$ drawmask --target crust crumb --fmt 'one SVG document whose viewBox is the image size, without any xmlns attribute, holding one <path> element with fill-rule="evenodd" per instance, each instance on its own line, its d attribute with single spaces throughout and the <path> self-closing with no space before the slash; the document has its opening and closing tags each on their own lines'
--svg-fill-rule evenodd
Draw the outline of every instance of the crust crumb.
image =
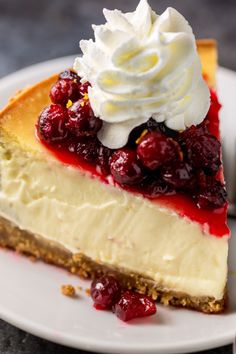
<svg viewBox="0 0 236 354">
<path fill-rule="evenodd" d="M 89 288 L 87 288 L 86 287 L 85 292 L 87 296 L 91 296 L 91 292 Z"/>
<path fill-rule="evenodd" d="M 75 295 L 75 289 L 72 285 L 68 284 L 69 285 L 62 285 L 61 288 L 61 293 L 66 296 L 70 297 L 74 297 Z"/>
<path fill-rule="evenodd" d="M 37 257 L 33 256 L 29 256 L 29 260 L 32 262 L 36 262 L 37 261 Z"/>
</svg>

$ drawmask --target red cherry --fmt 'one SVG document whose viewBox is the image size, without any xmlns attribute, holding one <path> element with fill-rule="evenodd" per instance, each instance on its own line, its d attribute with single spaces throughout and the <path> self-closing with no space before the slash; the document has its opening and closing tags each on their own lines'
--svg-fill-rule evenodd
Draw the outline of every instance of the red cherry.
<svg viewBox="0 0 236 354">
<path fill-rule="evenodd" d="M 155 302 L 148 297 L 134 292 L 128 291 L 126 291 L 120 298 L 118 302 L 114 305 L 113 310 L 113 311 L 119 319 L 124 320 L 122 321 L 127 321 L 131 320 L 135 318 L 150 316 L 156 313 L 156 307 Z"/>
<path fill-rule="evenodd" d="M 196 180 L 192 166 L 189 163 L 185 162 L 178 162 L 173 164 L 166 166 L 165 165 L 161 171 L 161 174 L 164 181 L 174 188 L 176 189 L 189 190 L 193 189 L 196 185 Z"/>
<path fill-rule="evenodd" d="M 167 164 L 178 159 L 180 155 L 180 149 L 178 143 L 171 139 L 163 135 L 158 132 L 152 132 L 146 134 L 142 139 L 138 146 L 137 151 L 138 156 L 141 161 L 143 165 L 151 170 L 155 170 L 165 164 Z"/>
<path fill-rule="evenodd" d="M 96 137 L 80 137 L 82 138 L 77 138 L 75 150 L 78 156 L 85 160 L 86 161 L 92 163 L 97 163 L 98 153 L 100 145 L 100 143 Z"/>
<path fill-rule="evenodd" d="M 71 131 L 71 133 L 77 136 L 95 136 L 102 126 L 102 120 L 96 117 L 95 116 L 88 100 L 83 100 L 81 99 L 73 104 L 68 110 L 69 119 L 67 124 L 67 128 Z"/>
<path fill-rule="evenodd" d="M 99 165 L 101 168 L 102 173 L 105 175 L 109 175 L 110 173 L 110 166 L 109 162 L 113 152 L 114 151 L 110 149 L 102 145 L 101 145 L 99 149 L 98 156 L 98 161 Z"/>
<path fill-rule="evenodd" d="M 116 301 L 118 301 L 121 293 L 121 289 L 120 285 L 116 279 L 112 276 L 110 276 L 106 275 L 94 280 L 91 285 L 91 296 L 94 302 L 95 307 L 99 309 L 111 309 L 112 305 L 114 305 Z"/>
<path fill-rule="evenodd" d="M 217 140 L 215 136 L 208 134 L 204 134 L 206 135 L 201 135 L 188 140 L 186 144 L 188 159 L 192 163 L 194 167 L 204 170 L 206 174 L 213 175 L 217 173 L 221 164 L 221 156 L 220 158 L 221 150 L 221 143 Z"/>
<path fill-rule="evenodd" d="M 143 177 L 143 175 L 141 167 L 137 159 L 136 152 L 133 150 L 125 148 L 115 151 L 110 160 L 110 167 L 111 173 L 117 183 L 130 185 L 135 184 L 141 181 Z"/>
<path fill-rule="evenodd" d="M 168 184 L 161 178 L 158 176 L 148 176 L 141 184 L 141 192 L 147 197 L 151 199 L 153 199 L 163 195 L 171 195 L 175 193 L 172 187 Z"/>
<path fill-rule="evenodd" d="M 57 104 L 66 105 L 69 99 L 72 101 L 78 100 L 80 98 L 79 85 L 75 80 L 67 79 L 60 79 L 58 82 L 53 85 L 50 91 L 50 98 L 53 103 Z"/>
<path fill-rule="evenodd" d="M 221 182 L 215 180 L 210 183 L 209 183 L 203 188 L 199 191 L 195 197 L 198 207 L 202 209 L 214 209 L 219 208 L 224 206 L 227 200 L 227 194 L 225 189 Z"/>
<path fill-rule="evenodd" d="M 68 119 L 67 109 L 62 106 L 57 104 L 52 104 L 44 109 L 40 115 L 38 121 L 37 128 L 39 136 L 41 139 L 49 143 L 64 141 L 67 135 L 66 123 Z"/>
</svg>

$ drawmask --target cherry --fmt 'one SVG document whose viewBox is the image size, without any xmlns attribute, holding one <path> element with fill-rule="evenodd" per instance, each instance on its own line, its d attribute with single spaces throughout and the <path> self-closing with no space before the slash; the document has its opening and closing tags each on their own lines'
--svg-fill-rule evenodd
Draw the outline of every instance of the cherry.
<svg viewBox="0 0 236 354">
<path fill-rule="evenodd" d="M 206 135 L 201 135 L 188 140 L 186 145 L 187 147 L 187 153 L 189 161 L 197 168 L 204 170 L 206 174 L 213 175 L 218 171 L 221 164 L 221 160 L 220 156 L 221 150 L 221 143 L 217 140 L 215 136 L 208 134 L 204 134 Z"/>
<path fill-rule="evenodd" d="M 53 103 L 57 104 L 66 105 L 69 99 L 72 101 L 78 100 L 80 98 L 79 85 L 75 80 L 67 79 L 61 79 L 53 85 L 50 91 L 50 98 Z"/>
<path fill-rule="evenodd" d="M 94 280 L 91 285 L 91 296 L 94 302 L 94 306 L 98 309 L 111 309 L 112 305 L 114 305 L 119 299 L 121 293 L 121 289 L 120 285 L 116 279 L 112 276 L 106 275 Z"/>
<path fill-rule="evenodd" d="M 126 292 L 122 294 L 119 300 L 113 307 L 113 311 L 119 319 L 124 320 L 122 321 L 127 321 L 131 320 L 135 318 L 150 316 L 155 314 L 156 312 L 156 307 L 155 302 L 146 296 L 134 292 L 128 291 L 126 291 Z"/>
<path fill-rule="evenodd" d="M 111 156 L 113 152 L 114 151 L 110 149 L 102 145 L 101 145 L 98 152 L 98 162 L 101 168 L 101 172 L 105 175 L 109 175 L 110 173 L 110 165 L 109 163 Z"/>
<path fill-rule="evenodd" d="M 192 167 L 189 163 L 185 162 L 179 162 L 172 164 L 173 165 L 164 166 L 161 172 L 162 177 L 164 181 L 176 189 L 181 189 L 190 190 L 194 188 L 196 183 L 196 179 L 194 173 L 194 171 Z"/>
<path fill-rule="evenodd" d="M 141 186 L 141 192 L 147 197 L 152 199 L 162 195 L 169 195 L 174 193 L 174 190 L 159 176 L 154 176 L 156 175 L 152 176 L 149 176 L 142 181 Z"/>
<path fill-rule="evenodd" d="M 138 146 L 137 151 L 138 156 L 144 166 L 152 170 L 155 170 L 165 164 L 167 164 L 178 159 L 180 155 L 180 149 L 178 143 L 171 139 L 163 135 L 158 132 L 152 132 L 146 134 L 141 140 Z"/>
<path fill-rule="evenodd" d="M 68 119 L 67 109 L 62 106 L 57 104 L 52 104 L 44 109 L 40 115 L 38 121 L 37 127 L 38 133 L 41 139 L 49 143 L 59 142 L 60 141 L 64 141 L 68 134 L 66 127 L 66 123 Z"/>
<path fill-rule="evenodd" d="M 213 209 L 222 207 L 225 205 L 227 198 L 227 194 L 225 189 L 221 182 L 215 180 L 210 183 L 203 188 L 197 193 L 195 197 L 198 207 L 204 209 Z"/>
<path fill-rule="evenodd" d="M 115 151 L 110 160 L 110 167 L 111 173 L 114 178 L 115 181 L 121 184 L 125 184 L 130 185 L 135 184 L 141 181 L 143 177 L 143 175 L 141 167 L 137 159 L 136 152 L 133 150 L 127 148 L 123 148 Z"/>
<path fill-rule="evenodd" d="M 67 124 L 67 128 L 71 131 L 70 132 L 77 136 L 95 136 L 102 126 L 102 120 L 96 117 L 95 116 L 88 100 L 83 100 L 81 99 L 73 104 L 68 110 L 69 119 Z"/>
<path fill-rule="evenodd" d="M 100 144 L 97 138 L 95 137 L 82 137 L 77 139 L 75 150 L 78 156 L 85 160 L 86 161 L 92 163 L 96 163 L 97 161 L 98 156 L 98 152 L 100 145 Z"/>
<path fill-rule="evenodd" d="M 72 70 L 68 70 L 70 69 L 66 70 L 60 73 L 59 75 L 59 79 L 67 79 L 79 81 L 80 79 L 80 77 Z"/>
</svg>

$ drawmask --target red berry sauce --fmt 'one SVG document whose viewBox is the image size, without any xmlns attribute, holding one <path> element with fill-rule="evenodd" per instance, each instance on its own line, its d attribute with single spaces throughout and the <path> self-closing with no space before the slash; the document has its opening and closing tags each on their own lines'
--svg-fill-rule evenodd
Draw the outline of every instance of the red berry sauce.
<svg viewBox="0 0 236 354">
<path fill-rule="evenodd" d="M 120 149 L 112 150 L 102 145 L 96 136 L 102 125 L 102 120 L 95 116 L 90 106 L 87 92 L 90 85 L 86 83 L 81 84 L 78 75 L 69 69 L 60 74 L 58 80 L 51 89 L 50 96 L 53 104 L 45 108 L 39 117 L 37 125 L 37 133 L 41 142 L 62 162 L 82 170 L 90 172 L 91 176 L 98 178 L 105 183 L 109 183 L 111 176 L 115 185 L 136 194 L 140 194 L 163 207 L 169 207 L 178 214 L 202 225 L 203 231 L 220 237 L 229 234 L 229 230 L 226 224 L 227 202 L 221 163 L 221 151 L 218 113 L 220 108 L 216 93 L 211 89 L 211 106 L 205 119 L 199 126 L 192 126 L 181 133 L 172 130 L 150 118 L 147 123 L 135 128 L 131 133 L 127 145 Z"/>
</svg>

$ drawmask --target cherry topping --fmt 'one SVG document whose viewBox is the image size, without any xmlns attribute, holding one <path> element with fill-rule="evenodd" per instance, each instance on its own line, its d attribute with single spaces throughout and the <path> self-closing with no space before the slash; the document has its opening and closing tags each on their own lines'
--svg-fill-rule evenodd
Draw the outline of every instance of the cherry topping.
<svg viewBox="0 0 236 354">
<path fill-rule="evenodd" d="M 98 152 L 98 162 L 101 168 L 101 172 L 105 175 L 111 174 L 110 173 L 110 166 L 109 162 L 112 154 L 113 152 L 114 151 L 110 149 L 102 145 L 101 145 Z"/>
<path fill-rule="evenodd" d="M 171 139 L 163 135 L 158 132 L 152 132 L 146 134 L 141 140 L 138 146 L 137 151 L 138 156 L 144 166 L 152 170 L 155 170 L 165 164 L 167 164 L 179 158 L 180 152 L 179 145 Z"/>
<path fill-rule="evenodd" d="M 204 170 L 206 174 L 213 175 L 217 172 L 221 164 L 220 154 L 221 150 L 221 144 L 214 136 L 209 134 L 204 134 L 206 135 L 201 135 L 188 140 L 187 143 L 187 153 L 189 159 L 196 168 L 199 168 Z"/>
<path fill-rule="evenodd" d="M 78 100 L 80 98 L 79 85 L 75 80 L 67 79 L 60 79 L 58 82 L 53 85 L 50 91 L 50 98 L 53 103 L 58 104 L 66 105 L 69 99 L 72 101 Z"/>
<path fill-rule="evenodd" d="M 141 167 L 137 159 L 136 152 L 133 150 L 126 148 L 115 151 L 110 160 L 110 165 L 111 173 L 117 183 L 130 185 L 135 184 L 141 181 L 143 177 L 143 175 Z"/>
<path fill-rule="evenodd" d="M 59 142 L 64 140 L 67 136 L 68 132 L 66 128 L 66 123 L 68 119 L 67 109 L 57 104 L 52 104 L 44 109 L 40 115 L 38 121 L 37 127 L 38 133 L 41 139 L 49 143 Z"/>
<path fill-rule="evenodd" d="M 194 188 L 196 184 L 196 180 L 192 166 L 189 163 L 185 162 L 178 162 L 172 165 L 164 166 L 161 172 L 163 180 L 174 188 L 177 189 L 189 190 Z"/>
<path fill-rule="evenodd" d="M 80 77 L 76 74 L 77 73 L 73 71 L 68 69 L 69 70 L 66 70 L 60 73 L 59 75 L 59 79 L 67 79 L 79 81 L 80 79 Z"/>
<path fill-rule="evenodd" d="M 116 279 L 112 276 L 110 276 L 106 275 L 94 280 L 91 285 L 91 296 L 94 302 L 94 306 L 98 309 L 111 309 L 112 305 L 113 305 L 119 300 L 121 292 L 121 288 L 120 285 Z"/>
<path fill-rule="evenodd" d="M 71 132 L 72 133 L 77 136 L 95 136 L 102 126 L 102 120 L 96 117 L 95 116 L 88 100 L 83 100 L 81 99 L 73 104 L 68 110 L 69 120 L 67 124 L 67 127 Z"/>
<path fill-rule="evenodd" d="M 206 209 L 219 208 L 224 206 L 226 202 L 227 198 L 227 193 L 223 185 L 218 181 L 214 180 L 210 183 L 200 190 L 195 197 L 196 199 L 197 204 L 199 208 Z"/>
<path fill-rule="evenodd" d="M 179 140 L 183 142 L 187 142 L 192 139 L 196 139 L 198 136 L 206 134 L 210 134 L 209 133 L 207 126 L 206 121 L 203 121 L 202 123 L 196 126 L 193 126 L 193 125 L 182 132 L 179 136 Z"/>
<path fill-rule="evenodd" d="M 162 195 L 167 195 L 174 194 L 174 190 L 171 187 L 171 186 L 166 183 L 160 176 L 154 176 L 149 176 L 142 181 L 141 186 L 141 190 L 145 196 L 152 199 Z"/>
<path fill-rule="evenodd" d="M 81 96 L 82 94 L 84 96 L 87 92 L 88 94 L 88 87 L 91 86 L 89 82 L 86 82 L 83 84 L 81 84 L 80 89 Z"/>
<path fill-rule="evenodd" d="M 139 317 L 144 317 L 148 316 L 153 315 L 156 313 L 156 307 L 155 302 L 146 296 L 134 292 L 128 291 L 124 292 L 121 297 L 117 303 L 113 306 L 113 310 L 117 317 L 124 321 L 128 321 Z"/>
<path fill-rule="evenodd" d="M 78 155 L 83 159 L 88 162 L 95 163 L 97 162 L 98 155 L 98 151 L 100 146 L 100 143 L 96 137 L 81 137 L 76 141 L 76 145 L 75 150 Z"/>
</svg>

